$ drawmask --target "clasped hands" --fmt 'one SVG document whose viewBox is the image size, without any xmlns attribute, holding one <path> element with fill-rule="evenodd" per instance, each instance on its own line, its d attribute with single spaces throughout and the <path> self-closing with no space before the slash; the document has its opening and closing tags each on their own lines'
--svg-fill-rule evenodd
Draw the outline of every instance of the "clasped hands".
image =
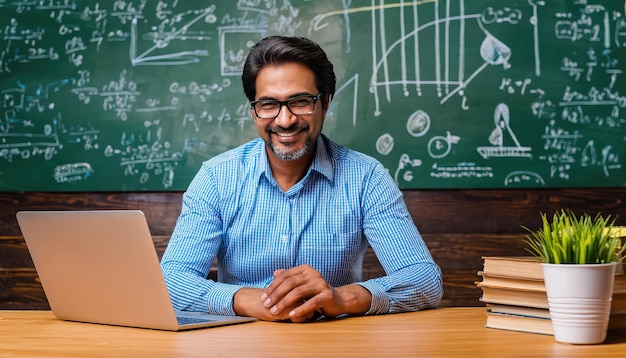
<svg viewBox="0 0 626 358">
<path fill-rule="evenodd" d="M 320 314 L 329 317 L 334 317 L 344 314 L 363 314 L 369 309 L 371 302 L 371 295 L 368 290 L 359 285 L 348 285 L 340 287 L 333 287 L 327 283 L 320 273 L 309 265 L 303 265 L 288 269 L 275 271 L 270 285 L 264 289 L 254 288 L 243 288 L 236 293 L 234 301 L 235 312 L 239 315 L 250 316 L 269 321 L 281 321 L 304 322 Z"/>
</svg>

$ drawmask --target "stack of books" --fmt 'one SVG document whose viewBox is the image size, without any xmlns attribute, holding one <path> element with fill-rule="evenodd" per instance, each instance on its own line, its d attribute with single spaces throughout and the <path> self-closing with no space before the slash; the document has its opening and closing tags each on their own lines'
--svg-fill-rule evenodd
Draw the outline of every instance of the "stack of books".
<svg viewBox="0 0 626 358">
<path fill-rule="evenodd" d="M 516 256 L 512 257 L 497 257 L 489 256 L 483 258 L 483 270 L 477 273 L 482 279 L 475 284 L 482 290 L 481 301 L 486 303 L 487 314 L 486 327 L 493 328 L 549 335 L 553 334 L 543 276 L 543 272 L 540 259 L 535 257 Z M 609 329 L 626 329 L 626 276 L 621 274 L 615 276 L 615 281 L 609 323 Z"/>
</svg>

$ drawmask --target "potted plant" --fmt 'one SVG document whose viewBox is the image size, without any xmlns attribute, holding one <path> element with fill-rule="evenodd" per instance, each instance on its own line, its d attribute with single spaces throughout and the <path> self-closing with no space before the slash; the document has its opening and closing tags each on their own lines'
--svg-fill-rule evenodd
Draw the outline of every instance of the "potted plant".
<svg viewBox="0 0 626 358">
<path fill-rule="evenodd" d="M 610 232 L 615 220 L 598 214 L 593 217 L 587 214 L 579 216 L 568 210 L 557 211 L 550 219 L 546 214 L 541 214 L 542 227 L 536 230 L 525 229 L 530 232 L 525 241 L 529 245 L 528 252 L 541 258 L 550 314 L 556 341 L 564 343 L 585 344 L 594 344 L 603 342 L 606 337 L 611 304 L 616 264 L 621 258 L 626 246 L 622 246 L 619 238 L 611 236 Z"/>
</svg>

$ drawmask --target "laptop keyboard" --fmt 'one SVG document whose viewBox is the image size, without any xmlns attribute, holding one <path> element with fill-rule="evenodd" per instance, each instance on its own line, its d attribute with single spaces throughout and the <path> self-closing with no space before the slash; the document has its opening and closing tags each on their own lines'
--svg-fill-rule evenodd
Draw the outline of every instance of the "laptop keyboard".
<svg viewBox="0 0 626 358">
<path fill-rule="evenodd" d="M 211 322 L 215 321 L 215 320 L 208 318 L 199 318 L 191 317 L 177 316 L 177 320 L 179 325 L 181 325 L 197 323 Z"/>
</svg>

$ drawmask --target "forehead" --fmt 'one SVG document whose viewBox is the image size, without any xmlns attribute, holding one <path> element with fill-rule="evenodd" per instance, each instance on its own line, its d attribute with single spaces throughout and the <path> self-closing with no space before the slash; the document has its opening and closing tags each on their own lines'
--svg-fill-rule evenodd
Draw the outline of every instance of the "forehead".
<svg viewBox="0 0 626 358">
<path fill-rule="evenodd" d="M 299 63 L 291 62 L 289 63 L 274 65 L 268 65 L 262 68 L 259 72 L 256 79 L 256 99 L 263 98 L 268 98 L 285 99 L 298 94 L 317 94 L 317 90 L 315 76 L 312 70 L 306 66 Z"/>
</svg>

